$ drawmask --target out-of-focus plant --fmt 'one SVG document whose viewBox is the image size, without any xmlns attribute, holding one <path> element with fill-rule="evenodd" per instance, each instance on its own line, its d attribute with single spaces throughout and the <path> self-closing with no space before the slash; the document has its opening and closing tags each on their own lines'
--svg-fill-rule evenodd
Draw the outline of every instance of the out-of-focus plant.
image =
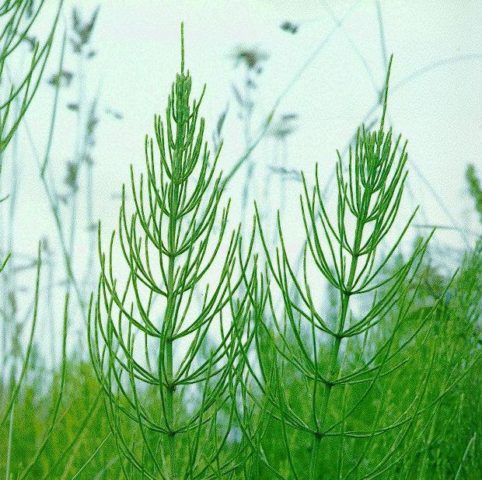
<svg viewBox="0 0 482 480">
<path fill-rule="evenodd" d="M 228 234 L 229 204 L 219 213 L 222 197 L 221 176 L 216 174 L 219 151 L 213 160 L 203 139 L 205 124 L 200 115 L 201 100 L 191 100 L 192 79 L 184 67 L 184 51 L 182 51 L 181 71 L 173 84 L 164 121 L 157 115 L 155 119 L 155 139 L 145 138 L 146 171 L 138 180 L 131 169 L 131 189 L 135 209 L 130 217 L 124 189 L 119 219 L 118 240 L 124 263 L 125 282 L 118 279 L 114 268 L 118 265 L 116 234 L 112 235 L 107 255 L 100 249 L 101 272 L 96 302 L 92 305 L 89 323 L 90 352 L 95 369 L 104 391 L 106 407 L 112 432 L 120 452 L 127 461 L 123 468 L 128 479 L 138 474 L 140 478 L 228 478 L 241 465 L 246 445 L 235 438 L 233 402 L 229 396 L 228 381 L 233 371 L 242 371 L 244 364 L 241 353 L 250 337 L 247 331 L 247 296 L 235 297 L 242 276 L 236 270 L 237 254 L 241 250 L 239 229 Z M 201 302 L 196 306 L 195 294 L 200 294 Z"/>
<path fill-rule="evenodd" d="M 32 101 L 40 83 L 52 45 L 60 11 L 61 1 L 49 34 L 43 43 L 30 35 L 33 26 L 43 7 L 45 0 L 40 1 L 35 8 L 31 0 L 4 1 L 0 8 L 0 18 L 2 25 L 0 33 L 0 76 L 2 80 L 0 87 L 0 154 L 3 152 L 18 128 L 21 121 Z M 19 74 L 16 61 L 26 41 L 31 51 L 29 64 L 25 72 Z M 13 105 L 16 100 L 19 100 L 19 105 L 14 115 L 12 115 Z"/>
<path fill-rule="evenodd" d="M 64 37 L 57 71 L 49 77 L 48 83 L 53 89 L 53 106 L 47 144 L 42 158 L 38 155 L 36 147 L 32 150 L 37 156 L 41 179 L 54 220 L 61 250 L 67 290 L 74 292 L 82 318 L 86 321 L 88 297 L 93 286 L 92 273 L 94 266 L 96 231 L 96 223 L 94 217 L 94 193 L 93 189 L 94 169 L 94 150 L 96 142 L 96 132 L 100 119 L 98 112 L 98 96 L 89 99 L 86 88 L 87 66 L 95 56 L 96 52 L 92 45 L 92 37 L 100 9 L 96 8 L 85 20 L 79 9 L 74 7 L 72 11 L 71 25 Z M 53 148 L 56 138 L 57 119 L 62 96 L 68 87 L 76 87 L 76 92 L 69 95 L 65 108 L 76 115 L 76 124 L 74 148 L 72 153 L 65 163 L 65 175 L 63 179 L 63 188 L 58 184 L 56 176 L 52 174 L 52 169 L 58 167 L 53 161 L 54 154 Z M 88 254 L 85 258 L 84 272 L 78 272 L 76 250 L 79 243 L 79 237 L 86 234 L 88 238 Z M 79 217 L 79 196 L 85 193 L 85 215 L 82 223 Z M 70 53 L 76 62 L 75 68 L 67 69 L 65 56 Z M 85 229 L 79 229 L 83 222 Z"/>
<path fill-rule="evenodd" d="M 45 1 L 35 2 L 28 0 L 2 2 L 0 9 L 0 173 L 4 173 L 7 148 L 21 124 L 40 84 L 52 46 L 62 3 L 58 1 L 58 8 L 45 39 L 36 38 L 33 33 L 37 19 L 41 16 Z M 5 260 L 2 270 L 5 268 L 2 280 L 5 300 L 2 306 L 2 337 L 0 355 L 5 363 L 8 348 L 7 341 L 22 333 L 14 330 L 23 328 L 17 323 L 19 286 L 15 280 L 15 266 Z M 2 227 L 2 251 L 8 256 L 12 255 L 13 241 L 12 233 L 15 213 L 17 188 L 17 158 L 12 158 L 11 167 L 12 172 L 7 191 L 0 202 L 9 199 L 7 218 Z M 12 157 L 18 157 L 18 146 L 13 144 Z M 35 267 L 35 257 L 30 265 Z"/>
<path fill-rule="evenodd" d="M 35 22 L 42 10 L 44 2 L 40 2 L 35 8 L 31 1 L 9 1 L 0 6 L 0 17 L 2 24 L 0 35 L 0 174 L 2 170 L 5 150 L 17 131 L 33 99 L 39 85 L 51 48 L 60 12 L 61 1 L 46 40 L 42 42 L 29 36 Z M 15 334 L 21 335 L 21 330 L 14 332 L 17 326 L 14 318 L 17 310 L 16 292 L 9 288 L 5 295 L 9 307 L 2 310 L 2 349 L 0 353 L 2 368 L 1 379 L 10 378 L 15 386 L 11 398 L 7 397 L 7 413 L 11 411 L 25 373 L 21 373 L 17 385 L 15 385 L 17 372 L 25 372 L 28 362 L 28 355 L 23 352 L 20 343 L 15 341 Z M 25 42 L 28 42 L 28 66 L 26 70 L 19 75 L 17 65 L 19 58 L 24 52 Z M 35 306 L 38 300 L 34 301 L 33 318 L 30 336 L 26 351 L 31 352 L 36 315 Z M 1 261 L 0 272 L 4 272 L 11 252 L 7 252 L 7 256 Z M 39 268 L 40 254 L 33 265 Z M 7 371 L 11 366 L 12 370 L 11 376 Z M 2 426 L 6 417 L 2 417 Z M 37 271 L 37 287 L 39 273 Z M 13 341 L 8 345 L 8 339 Z M 37 300 L 38 293 L 34 296 Z M 8 196 L 1 200 L 7 200 Z"/>
<path fill-rule="evenodd" d="M 46 317 L 43 313 L 43 295 L 41 275 L 47 260 L 49 272 L 53 272 L 52 255 L 46 239 L 41 242 L 37 256 L 33 258 L 13 250 L 13 221 L 16 217 L 15 205 L 16 187 L 19 180 L 16 166 L 20 159 L 16 133 L 24 125 L 28 133 L 26 113 L 44 77 L 48 57 L 51 50 L 62 5 L 60 0 L 45 42 L 36 39 L 32 33 L 46 1 L 19 0 L 3 3 L 0 9 L 1 24 L 0 67 L 0 145 L 1 167 L 9 159 L 12 166 L 8 185 L 12 191 L 8 198 L 8 222 L 3 222 L 2 237 L 4 250 L 12 254 L 11 260 L 5 259 L 1 267 L 2 285 L 6 289 L 1 311 L 2 335 L 0 390 L 0 443 L 2 447 L 0 458 L 0 470 L 7 479 L 28 479 L 73 478 L 77 472 L 87 468 L 86 460 L 92 455 L 97 436 L 90 443 L 89 448 L 79 451 L 83 435 L 94 411 L 72 412 L 72 403 L 82 401 L 90 404 L 92 399 L 79 389 L 74 393 L 66 385 L 69 376 L 75 375 L 74 368 L 68 368 L 67 345 L 68 303 L 66 299 L 63 314 L 63 327 L 56 336 L 51 331 L 49 343 L 53 371 L 48 369 L 44 360 L 46 350 L 40 347 L 39 337 Z M 15 279 L 18 272 L 35 269 L 33 302 L 20 302 L 21 285 Z M 71 72 L 63 71 L 56 78 L 52 77 L 50 83 L 57 86 L 69 83 L 72 79 Z M 47 305 L 49 317 L 56 317 L 51 300 L 51 278 L 47 287 Z M 42 180 L 48 161 L 37 158 Z M 60 362 L 56 361 L 54 350 L 59 347 L 61 352 Z M 98 385 L 92 381 L 94 396 L 99 394 Z M 22 72 L 22 66 L 26 59 L 27 70 Z"/>
<path fill-rule="evenodd" d="M 289 165 L 288 140 L 291 135 L 295 132 L 298 126 L 298 115 L 294 113 L 286 113 L 281 115 L 273 121 L 273 125 L 270 129 L 269 134 L 273 141 L 273 157 L 271 162 L 267 166 L 264 183 L 263 210 L 262 215 L 266 233 L 271 226 L 272 232 L 268 237 L 274 245 L 278 238 L 278 231 L 276 223 L 268 226 L 267 221 L 270 216 L 270 200 L 274 195 L 279 198 L 279 211 L 284 212 L 286 208 L 287 190 L 288 182 L 293 181 L 298 182 L 302 180 L 298 170 Z M 276 182 L 278 188 L 274 189 Z M 278 182 L 273 181 L 277 178 Z"/>
<path fill-rule="evenodd" d="M 482 224 L 482 189 L 480 180 L 478 176 L 474 164 L 468 164 L 466 171 L 466 179 L 468 184 L 469 190 L 475 204 L 475 209 L 479 216 L 480 221 Z"/>
<path fill-rule="evenodd" d="M 0 17 L 3 24 L 0 35 L 0 169 L 3 165 L 3 157 L 5 150 L 17 131 L 34 97 L 41 80 L 52 45 L 62 2 L 60 2 L 46 41 L 42 43 L 29 34 L 45 3 L 43 0 L 36 6 L 30 1 L 9 1 L 0 6 Z M 35 353 L 34 337 L 36 330 L 38 315 L 40 280 L 41 256 L 40 247 L 35 264 L 36 268 L 36 277 L 31 326 L 23 349 L 21 339 L 23 334 L 22 328 L 18 329 L 15 319 L 16 309 L 15 292 L 9 292 L 10 304 L 14 318 L 10 318 L 7 311 L 3 310 L 2 327 L 2 342 L 1 361 L 2 369 L 0 377 L 1 388 L 0 407 L 0 433 L 5 440 L 2 458 L 7 480 L 11 478 L 12 467 L 11 463 L 13 439 L 15 428 L 15 407 Z M 61 391 L 53 405 L 53 411 L 50 424 L 31 458 L 25 458 L 25 463 L 21 470 L 15 473 L 15 478 L 25 478 L 42 453 L 59 413 Z M 25 72 L 18 74 L 18 61 L 26 42 L 30 49 L 28 66 Z M 0 268 L 0 273 L 4 270 L 9 257 L 7 256 Z M 66 378 L 62 374 L 61 386 Z"/>
<path fill-rule="evenodd" d="M 263 66 L 270 56 L 265 51 L 255 47 L 250 48 L 238 47 L 233 54 L 236 69 L 239 67 L 243 68 L 241 86 L 233 85 L 233 89 L 234 95 L 239 107 L 239 116 L 243 125 L 243 132 L 246 150 L 249 149 L 253 141 L 253 117 L 255 105 L 254 93 L 258 88 L 258 79 L 263 71 Z M 250 195 L 254 193 L 253 188 L 253 184 L 256 162 L 249 154 L 246 160 L 246 173 L 243 186 L 242 201 L 242 205 L 243 211 L 247 207 Z"/>
</svg>

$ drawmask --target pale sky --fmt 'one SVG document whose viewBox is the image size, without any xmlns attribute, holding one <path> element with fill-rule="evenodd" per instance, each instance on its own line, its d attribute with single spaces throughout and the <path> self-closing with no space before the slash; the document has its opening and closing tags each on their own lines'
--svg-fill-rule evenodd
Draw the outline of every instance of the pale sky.
<svg viewBox="0 0 482 480">
<path fill-rule="evenodd" d="M 290 112 L 299 114 L 299 128 L 289 140 L 289 163 L 292 168 L 309 170 L 316 161 L 329 174 L 335 159 L 335 149 L 342 149 L 376 98 L 370 75 L 381 88 L 385 71 L 375 1 L 369 0 L 327 2 L 317 1 L 144 1 L 111 0 L 103 2 L 92 43 L 98 54 L 86 69 L 87 98 L 99 91 L 101 110 L 109 106 L 125 115 L 121 123 L 107 117 L 101 118 L 96 151 L 98 192 L 98 215 L 107 219 L 111 206 L 105 180 L 114 192 L 126 176 L 129 164 L 141 162 L 143 135 L 151 132 L 153 114 L 164 111 L 169 86 L 179 66 L 179 24 L 185 22 L 187 63 L 193 75 L 195 91 L 208 84 L 203 112 L 212 130 L 219 112 L 230 102 L 222 164 L 226 170 L 242 152 L 241 126 L 236 117 L 237 110 L 230 85 L 237 79 L 230 56 L 236 45 L 257 46 L 270 54 L 259 83 L 254 129 L 259 127 L 279 95 L 290 83 L 304 63 L 326 38 L 326 43 L 284 97 L 278 110 L 279 114 Z M 443 199 L 454 217 L 462 221 L 468 205 L 464 198 L 464 168 L 469 161 L 481 165 L 482 151 L 482 7 L 479 1 L 447 1 L 442 3 L 435 1 L 392 1 L 381 2 L 387 52 L 395 54 L 392 81 L 393 93 L 389 99 L 389 114 L 395 130 L 409 140 L 411 160 Z M 422 204 L 433 223 L 447 224 L 449 220 L 434 203 L 432 197 L 412 168 L 411 179 L 416 201 Z M 66 113 L 59 121 L 55 152 L 68 154 L 69 121 L 74 117 Z M 51 90 L 45 87 L 40 92 L 30 121 L 47 119 Z M 420 68 L 455 57 L 460 60 L 432 70 L 397 89 L 397 85 Z M 258 163 L 268 162 L 270 140 L 253 153 Z M 285 32 L 278 27 L 285 19 L 300 25 L 296 36 Z M 80 10 L 86 17 L 99 2 L 82 0 Z M 329 10 L 344 22 L 337 30 Z M 55 70 L 57 49 L 51 56 L 50 72 Z M 65 101 L 76 99 L 74 90 L 63 96 Z M 73 57 L 69 55 L 67 66 L 74 69 Z M 68 1 L 64 12 L 70 10 Z"/>
</svg>

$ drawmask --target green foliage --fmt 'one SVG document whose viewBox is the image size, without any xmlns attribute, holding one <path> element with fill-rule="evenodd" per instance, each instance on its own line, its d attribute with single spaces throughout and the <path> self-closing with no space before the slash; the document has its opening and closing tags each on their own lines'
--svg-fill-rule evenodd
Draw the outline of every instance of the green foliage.
<svg viewBox="0 0 482 480">
<path fill-rule="evenodd" d="M 25 381 L 20 395 L 15 405 L 15 426 L 12 437 L 10 459 L 12 478 L 45 479 L 72 479 L 82 468 L 82 473 L 78 478 L 118 478 L 121 473 L 117 457 L 111 453 L 116 449 L 102 408 L 99 387 L 90 363 L 73 359 L 66 362 L 64 366 L 65 383 L 61 389 L 61 378 L 62 372 L 56 371 L 53 376 L 43 364 L 36 364 Z M 3 428 L 0 432 L 0 444 L 8 445 L 8 430 Z M 56 420 L 53 421 L 53 409 L 60 397 L 62 400 Z M 4 473 L 6 457 L 1 456 L 0 469 Z M 45 432 L 54 427 L 47 437 Z M 39 453 L 39 447 L 43 445 L 43 450 Z"/>
</svg>

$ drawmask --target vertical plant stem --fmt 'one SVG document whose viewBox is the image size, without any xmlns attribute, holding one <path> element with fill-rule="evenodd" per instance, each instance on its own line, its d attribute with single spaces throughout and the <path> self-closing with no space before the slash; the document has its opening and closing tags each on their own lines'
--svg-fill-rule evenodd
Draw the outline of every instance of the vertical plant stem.
<svg viewBox="0 0 482 480">
<path fill-rule="evenodd" d="M 172 189 L 169 196 L 170 210 L 168 237 L 169 258 L 168 265 L 167 292 L 167 299 L 165 323 L 167 336 L 165 354 L 167 381 L 167 421 L 169 432 L 169 447 L 171 474 L 171 479 L 174 479 L 176 474 L 175 445 L 174 416 L 174 394 L 175 390 L 174 379 L 173 354 L 173 339 L 175 328 L 176 291 L 175 280 L 175 268 L 177 241 L 176 237 L 178 208 L 179 204 L 179 185 L 177 180 L 180 175 L 180 166 L 182 153 L 183 135 L 183 127 L 178 126 L 176 142 L 176 149 L 173 156 L 173 176 Z"/>
<path fill-rule="evenodd" d="M 362 207 L 356 223 L 355 234 L 352 257 L 351 258 L 349 275 L 346 283 L 340 293 L 340 312 L 337 324 L 337 334 L 333 342 L 330 354 L 330 358 L 329 383 L 325 384 L 325 390 L 322 405 L 320 426 L 322 430 L 326 427 L 326 422 L 330 399 L 332 390 L 339 373 L 338 362 L 344 327 L 349 309 L 349 305 L 357 270 L 364 227 L 372 193 L 370 188 L 366 188 L 363 194 Z M 313 437 L 311 459 L 310 466 L 310 479 L 315 480 L 317 477 L 318 454 L 323 434 L 321 432 Z"/>
<path fill-rule="evenodd" d="M 471 438 L 468 443 L 463 455 L 462 459 L 455 476 L 454 480 L 458 480 L 460 478 L 461 472 L 462 474 L 464 464 L 468 456 L 470 450 L 472 446 L 476 440 L 477 434 L 477 432 L 474 432 L 473 436 Z"/>
<path fill-rule="evenodd" d="M 250 104 L 251 100 L 250 100 L 248 84 L 249 80 L 249 70 L 247 67 L 246 71 L 245 86 L 245 100 L 244 123 L 244 135 L 245 143 L 246 147 L 250 145 L 250 129 L 251 131 L 250 125 L 251 119 Z M 248 202 L 249 193 L 250 189 L 250 182 L 253 171 L 253 162 L 251 158 L 248 158 L 247 168 L 245 178 L 243 189 L 242 198 L 242 205 L 243 211 L 246 207 Z"/>
<path fill-rule="evenodd" d="M 6 477 L 5 475 L 6 480 L 10 480 L 10 472 L 11 456 L 13 436 L 13 431 L 14 413 L 15 405 L 13 405 L 11 410 L 10 413 L 9 421 L 8 442 L 7 448 L 6 471 Z"/>
<path fill-rule="evenodd" d="M 83 146 L 84 134 L 83 136 L 84 119 L 83 115 L 84 111 L 84 84 L 83 61 L 83 55 L 80 51 L 78 65 L 78 96 L 77 103 L 78 107 L 77 114 L 77 128 L 75 144 L 75 150 L 73 162 L 76 170 L 74 182 L 71 193 L 70 206 L 70 225 L 68 249 L 72 264 L 74 262 L 75 254 L 74 250 L 77 231 L 78 218 L 77 220 L 78 200 L 77 184 L 79 177 L 79 172 L 83 159 Z M 69 295 L 72 287 L 72 280 L 69 276 L 68 281 L 68 287 L 67 291 Z"/>
<path fill-rule="evenodd" d="M 173 326 L 174 320 L 175 301 L 174 284 L 174 276 L 175 258 L 172 254 L 169 259 L 168 276 L 168 294 L 165 323 L 167 326 L 167 335 L 165 352 L 167 387 L 167 423 L 169 431 L 169 447 L 171 474 L 171 478 L 175 479 L 175 432 L 173 431 L 174 413 L 173 396 L 174 396 L 173 373 L 173 336 L 174 330 Z M 173 239 L 175 232 L 175 222 L 171 216 L 169 236 L 169 242 L 171 254 L 175 246 Z M 161 355 L 163 354 L 161 349 Z"/>
</svg>

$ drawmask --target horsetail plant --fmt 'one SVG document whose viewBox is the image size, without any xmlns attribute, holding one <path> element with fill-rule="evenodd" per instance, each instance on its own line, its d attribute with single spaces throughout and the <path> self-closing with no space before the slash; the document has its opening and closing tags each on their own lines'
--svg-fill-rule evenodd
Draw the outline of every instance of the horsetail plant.
<svg viewBox="0 0 482 480">
<path fill-rule="evenodd" d="M 332 218 L 322 193 L 318 166 L 316 170 L 314 189 L 310 189 L 303 174 L 303 194 L 300 199 L 301 213 L 306 235 L 303 253 L 303 274 L 300 280 L 289 260 L 286 234 L 278 217 L 280 245 L 275 252 L 263 233 L 261 215 L 257 212 L 261 241 L 267 263 L 266 272 L 250 292 L 251 302 L 260 321 L 256 325 L 256 356 L 246 353 L 250 366 L 231 391 L 243 398 L 244 412 L 239 417 L 248 442 L 259 452 L 247 478 L 374 478 L 393 470 L 409 448 L 409 436 L 422 432 L 430 418 L 430 406 L 439 397 L 428 399 L 426 394 L 436 353 L 432 343 L 426 370 L 410 379 L 415 384 L 406 390 L 413 394 L 410 399 L 404 391 L 405 404 L 400 407 L 390 393 L 394 378 L 403 385 L 408 380 L 399 373 L 415 354 L 409 347 L 422 330 L 428 336 L 438 301 L 422 315 L 410 314 L 419 288 L 414 278 L 430 239 L 418 241 L 409 258 L 393 266 L 398 248 L 416 212 L 410 218 L 383 256 L 382 249 L 397 216 L 406 180 L 407 144 L 385 129 L 389 68 L 384 95 L 383 110 L 378 130 L 371 132 L 362 127 L 357 132 L 355 146 L 349 150 L 347 166 L 339 153 L 336 171 L 338 193 L 336 215 Z M 336 296 L 334 315 L 323 311 L 320 276 Z M 277 465 L 270 458 L 270 453 L 281 447 L 268 440 L 273 435 L 280 439 L 285 454 L 276 451 Z M 441 383 L 441 397 L 454 381 L 450 371 Z M 247 398 L 254 402 L 250 410 L 246 410 Z M 427 423 L 420 422 L 423 413 L 428 415 Z M 254 421 L 256 409 L 260 420 Z M 277 302 L 277 292 L 281 299 L 281 306 Z"/>
<path fill-rule="evenodd" d="M 203 478 L 227 478 L 238 467 L 244 453 L 244 445 L 236 439 L 234 407 L 228 400 L 228 382 L 231 372 L 244 369 L 241 352 L 247 347 L 248 300 L 244 293 L 237 302 L 233 297 L 242 281 L 236 265 L 241 246 L 239 228 L 228 234 L 229 203 L 219 214 L 222 197 L 221 175 L 215 174 L 220 150 L 212 161 L 204 137 L 205 122 L 200 115 L 201 99 L 191 101 L 192 79 L 184 64 L 184 43 L 182 39 L 181 73 L 177 75 L 170 94 L 164 121 L 157 115 L 154 122 L 155 140 L 145 137 L 146 172 L 138 182 L 131 166 L 131 191 L 135 212 L 129 217 L 127 196 L 124 187 L 119 217 L 118 242 L 114 231 L 107 256 L 103 251 L 99 240 L 101 271 L 96 301 L 92 302 L 89 324 L 90 351 L 93 364 L 104 391 L 106 410 L 118 449 L 126 460 L 123 468 L 125 476 L 154 479 Z M 114 273 L 116 246 L 120 247 L 127 271 L 127 281 L 121 285 Z M 243 265 L 245 271 L 250 255 L 252 241 Z"/>
</svg>

